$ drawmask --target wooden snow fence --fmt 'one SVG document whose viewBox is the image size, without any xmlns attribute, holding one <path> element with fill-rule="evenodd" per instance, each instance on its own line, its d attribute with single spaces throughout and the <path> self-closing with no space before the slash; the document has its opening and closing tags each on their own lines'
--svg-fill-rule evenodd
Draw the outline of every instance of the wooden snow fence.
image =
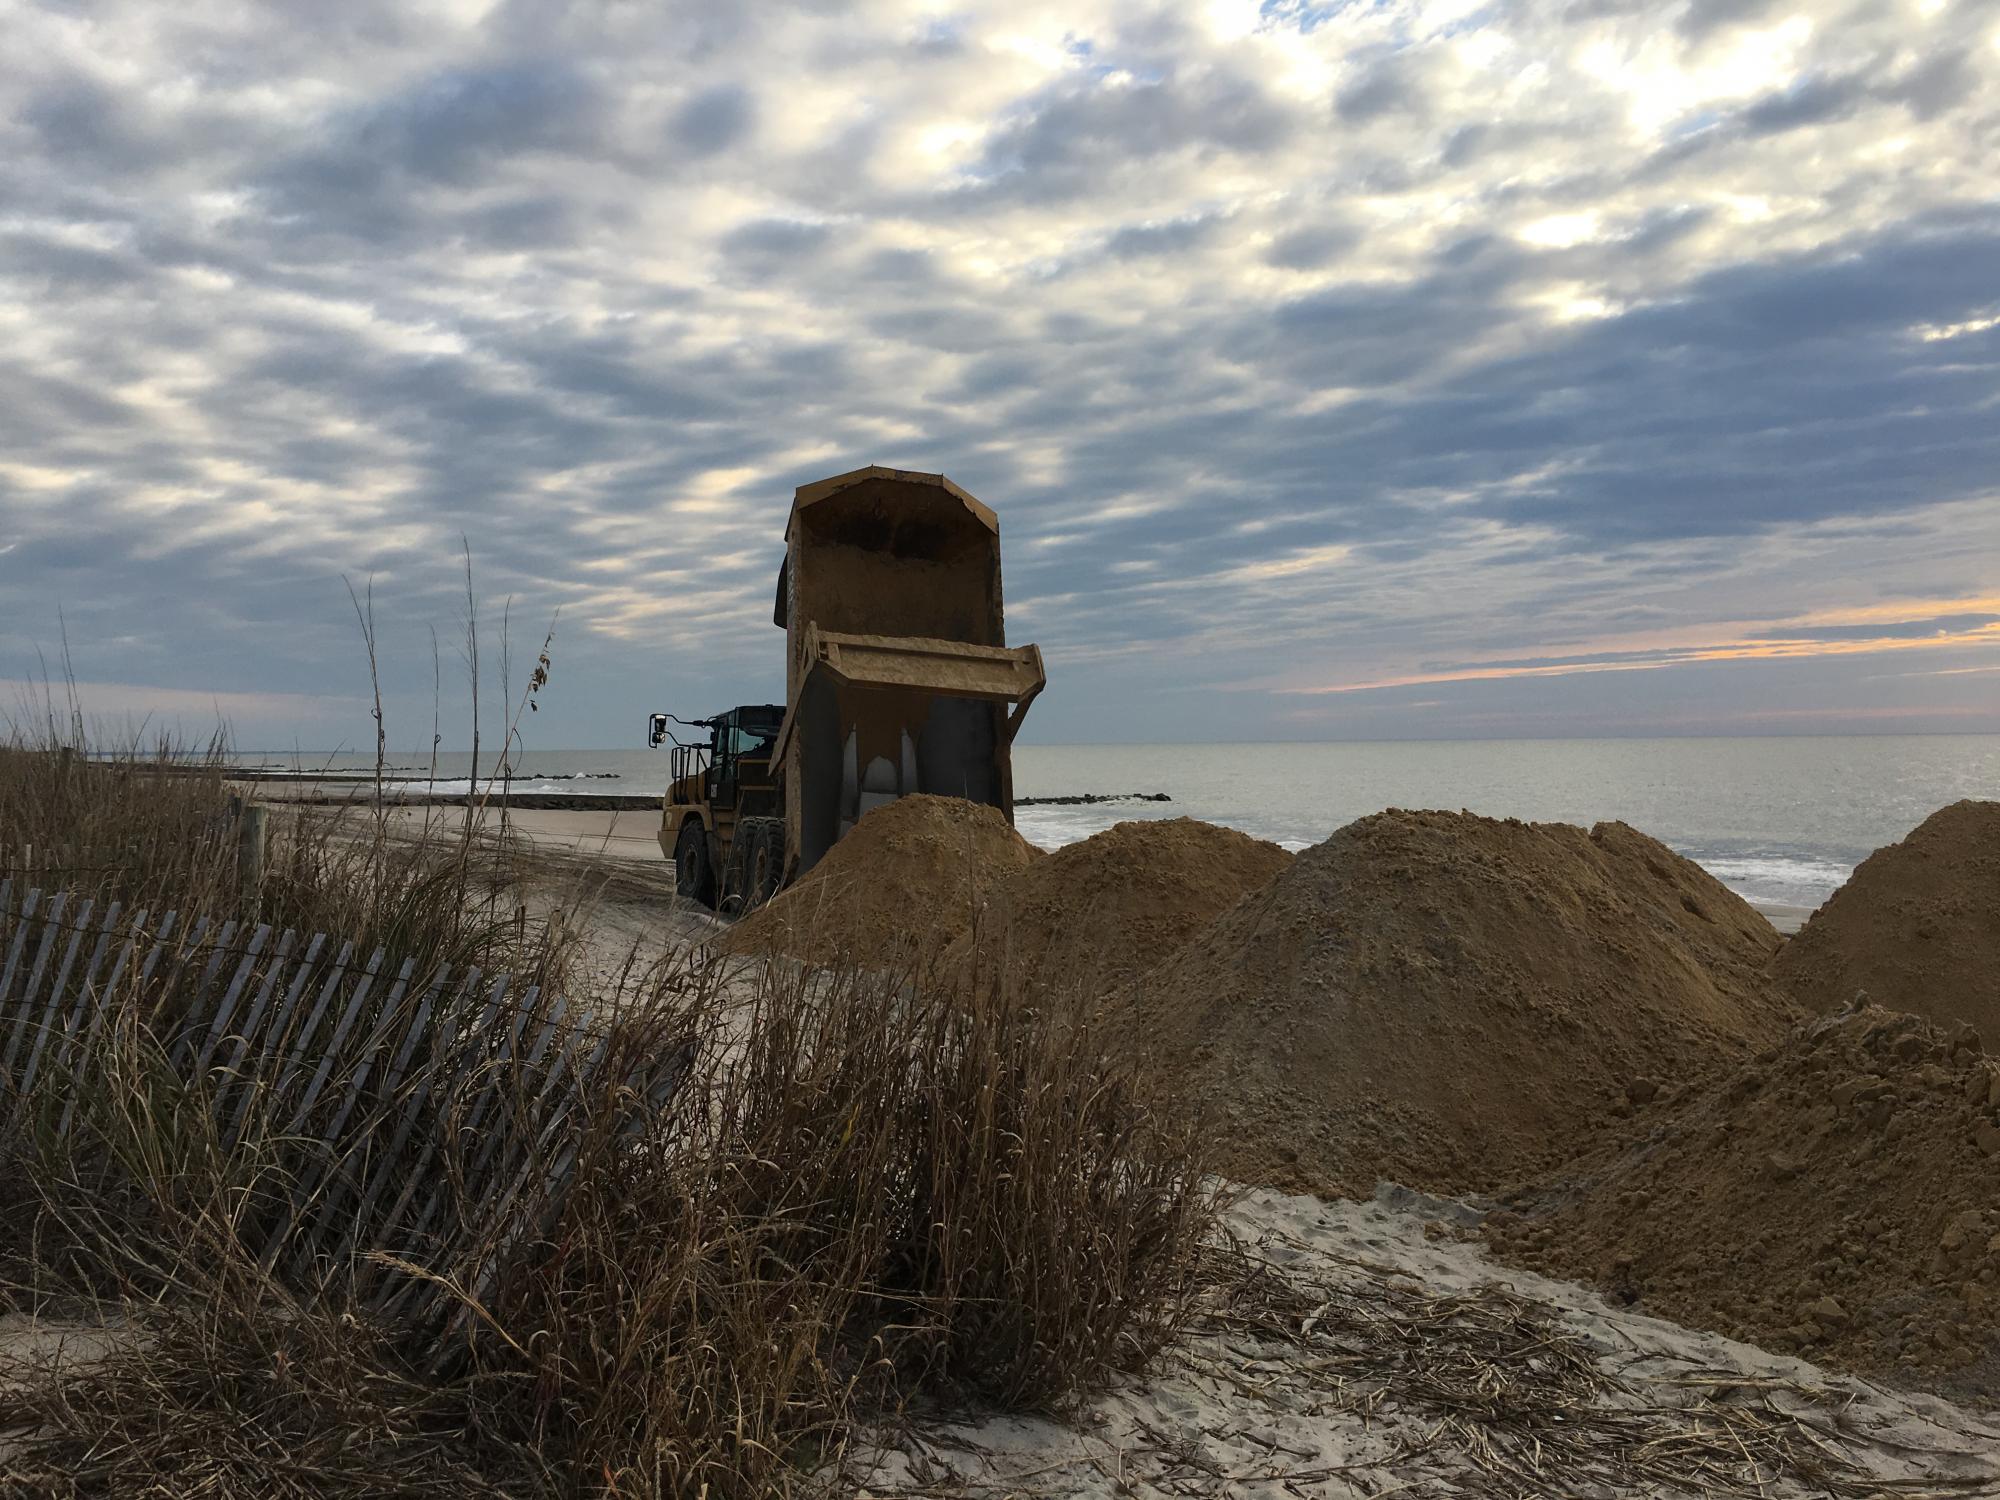
<svg viewBox="0 0 2000 1500">
<path fill-rule="evenodd" d="M 419 974 L 333 937 L 124 908 L 0 880 L 0 1140 L 29 1130 L 85 1152 L 94 1108 L 110 1085 L 103 1072 L 114 1028 L 138 1026 L 178 1082 L 201 1089 L 217 1159 L 246 1170 L 251 1183 L 235 1233 L 268 1273 L 305 1292 L 352 1296 L 389 1326 L 449 1357 L 473 1322 L 470 1300 L 485 1300 L 518 1248 L 548 1226 L 562 1204 L 586 1130 L 634 1131 L 666 1105 L 692 1063 L 693 1043 L 624 1038 L 534 987 L 474 969 Z"/>
</svg>

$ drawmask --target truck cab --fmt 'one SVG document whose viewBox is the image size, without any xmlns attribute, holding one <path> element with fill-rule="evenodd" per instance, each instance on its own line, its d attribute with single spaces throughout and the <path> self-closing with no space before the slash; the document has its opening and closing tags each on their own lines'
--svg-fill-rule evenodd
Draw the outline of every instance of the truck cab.
<svg viewBox="0 0 2000 1500">
<path fill-rule="evenodd" d="M 677 893 L 706 906 L 741 909 L 758 904 L 775 891 L 783 860 L 783 813 L 779 780 L 772 764 L 772 752 L 785 715 L 784 705 L 741 705 L 709 718 L 682 721 L 662 712 L 651 716 L 648 741 L 655 747 L 671 743 L 670 778 L 659 836 L 663 851 L 675 860 Z M 672 734 L 672 724 L 707 733 L 683 739 Z"/>
</svg>

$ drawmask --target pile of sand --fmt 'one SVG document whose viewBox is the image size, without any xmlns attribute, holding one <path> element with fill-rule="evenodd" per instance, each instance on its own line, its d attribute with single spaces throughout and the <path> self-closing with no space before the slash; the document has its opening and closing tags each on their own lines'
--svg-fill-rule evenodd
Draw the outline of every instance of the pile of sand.
<svg viewBox="0 0 2000 1500">
<path fill-rule="evenodd" d="M 1391 811 L 1357 821 L 1305 853 L 1152 976 L 1106 1006 L 1111 1034 L 1166 1077 L 1207 1095 L 1228 1174 L 1296 1190 L 1365 1194 L 1382 1178 L 1437 1191 L 1491 1191 L 1577 1155 L 1637 1097 L 1730 1065 L 1783 1035 L 1793 1011 L 1771 994 L 1761 970 L 1780 940 L 1764 919 L 1695 865 L 1620 823 L 1582 829 L 1448 813 Z"/>
<path fill-rule="evenodd" d="M 2000 802 L 1967 800 L 1939 809 L 1902 841 L 1872 854 L 1778 955 L 1771 970 L 1801 1004 L 1819 1012 L 1845 1008 L 1864 989 L 1870 998 L 1944 1023 L 1969 1022 L 1989 1037 L 2000 1037 Z"/>
<path fill-rule="evenodd" d="M 1268 884 L 1293 858 L 1283 848 L 1238 832 L 1184 817 L 1123 822 L 1020 869 L 998 887 L 977 929 L 959 936 L 945 956 L 946 972 L 963 977 L 975 969 L 982 983 L 997 975 L 1023 995 L 1047 989 L 1095 997 L 1152 969 L 1181 948 L 1242 897 Z"/>
<path fill-rule="evenodd" d="M 1504 1254 L 1565 1276 L 1593 1279 L 1641 1310 L 1862 1371 L 1934 1379 L 1959 1392 L 1995 1397 L 2000 1367 L 2000 1072 L 1971 1027 L 1941 1028 L 1913 1016 L 1869 1006 L 1811 1022 L 1727 1081 L 1668 1110 L 1648 1141 L 1556 1196 L 1555 1208 L 1489 1217 L 1487 1238 Z"/>
<path fill-rule="evenodd" d="M 810 963 L 854 962 L 874 968 L 931 962 L 957 936 L 968 929 L 1002 880 L 1045 855 L 1020 837 L 996 808 L 955 798 L 912 794 L 868 812 L 802 879 L 733 927 L 726 941 L 733 951 L 781 951 Z"/>
</svg>

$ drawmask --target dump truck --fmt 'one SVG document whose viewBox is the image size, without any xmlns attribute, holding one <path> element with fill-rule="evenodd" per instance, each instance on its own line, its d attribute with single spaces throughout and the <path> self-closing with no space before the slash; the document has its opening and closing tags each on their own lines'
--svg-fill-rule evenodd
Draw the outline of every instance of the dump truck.
<svg viewBox="0 0 2000 1500">
<path fill-rule="evenodd" d="M 913 792 L 948 795 L 994 806 L 1012 821 L 1011 746 L 1029 706 L 1046 682 L 1039 649 L 1005 643 L 998 520 L 993 511 L 942 475 L 870 466 L 798 487 L 792 500 L 775 594 L 774 623 L 786 632 L 786 702 L 740 706 L 702 719 L 652 714 L 649 742 L 672 745 L 671 778 L 658 835 L 684 898 L 727 911 L 748 910 L 809 870 L 871 809 Z M 698 731 L 683 740 L 672 726 Z"/>
</svg>

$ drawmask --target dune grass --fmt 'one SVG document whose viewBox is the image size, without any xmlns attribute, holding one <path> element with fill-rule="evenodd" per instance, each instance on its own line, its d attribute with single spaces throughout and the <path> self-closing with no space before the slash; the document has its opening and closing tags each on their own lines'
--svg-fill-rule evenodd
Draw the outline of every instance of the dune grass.
<svg viewBox="0 0 2000 1500">
<path fill-rule="evenodd" d="M 419 1267 L 383 1245 L 347 1279 L 288 1283 L 259 1258 L 255 1208 L 312 1169 L 311 1147 L 271 1119 L 225 1150 L 213 1127 L 225 1073 L 191 1077 L 171 1063 L 164 1029 L 172 997 L 139 996 L 77 1066 L 39 1079 L 16 1120 L 78 1114 L 68 1132 L 15 1128 L 0 1140 L 0 1294 L 16 1312 L 110 1320 L 121 1334 L 107 1357 L 0 1383 L 0 1425 L 19 1431 L 12 1471 L 62 1477 L 53 1494 L 750 1496 L 834 1486 L 854 1424 L 938 1399 L 1055 1408 L 1151 1357 L 1185 1319 L 1198 1245 L 1213 1217 L 1195 1120 L 1161 1107 L 1107 1062 L 1078 1010 L 951 996 L 904 977 L 670 951 L 596 982 L 574 960 L 579 911 L 552 922 L 520 919 L 532 867 L 454 820 L 404 831 L 366 804 L 275 815 L 262 885 L 245 892 L 237 875 L 224 744 L 84 751 L 73 735 L 17 738 L 0 751 L 0 820 L 8 846 L 36 845 L 39 876 L 95 897 L 353 936 L 426 970 L 474 963 L 554 987 L 629 1055 L 691 1043 L 687 1081 L 662 1108 L 631 1097 L 614 1066 L 563 1122 L 551 1152 L 573 1163 L 557 1192 L 526 1197 L 505 1224 Z M 442 1344 L 372 1312 L 361 1287 L 401 1275 L 447 1288 L 468 1311 Z M 479 1141 L 459 1119 L 437 1170 L 454 1181 Z M 453 1047 L 419 1052 L 406 1090 L 454 1064 Z"/>
<path fill-rule="evenodd" d="M 226 775 L 231 760 L 224 740 L 191 747 L 166 740 L 92 745 L 79 719 L 57 740 L 21 736 L 0 744 L 0 876 L 134 909 L 263 922 L 278 928 L 339 934 L 366 952 L 385 947 L 394 963 L 410 957 L 423 972 L 442 964 L 515 969 L 548 981 L 562 977 L 566 951 L 545 931 L 526 932 L 516 898 L 528 874 L 501 842 L 482 836 L 467 819 L 407 817 L 369 804 L 279 804 L 269 810 L 262 879 L 251 891 L 240 880 L 237 814 Z"/>
</svg>

